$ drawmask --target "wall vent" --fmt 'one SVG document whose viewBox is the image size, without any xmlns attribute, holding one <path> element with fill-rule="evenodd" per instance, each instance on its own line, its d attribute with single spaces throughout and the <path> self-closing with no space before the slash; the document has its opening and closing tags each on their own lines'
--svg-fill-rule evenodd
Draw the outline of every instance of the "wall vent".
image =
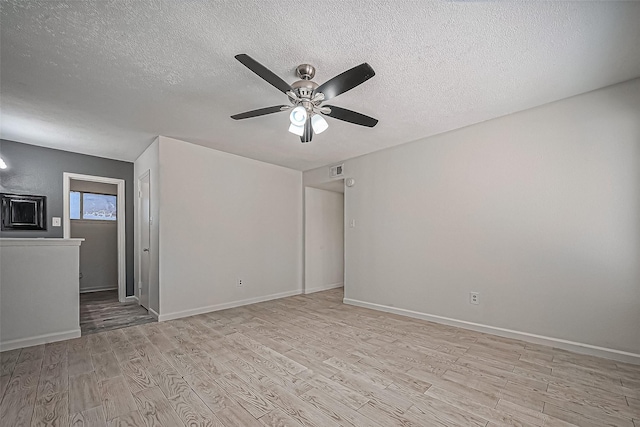
<svg viewBox="0 0 640 427">
<path fill-rule="evenodd" d="M 330 177 L 333 178 L 342 177 L 344 174 L 344 166 L 345 165 L 341 164 L 340 165 L 332 166 L 330 169 Z"/>
</svg>

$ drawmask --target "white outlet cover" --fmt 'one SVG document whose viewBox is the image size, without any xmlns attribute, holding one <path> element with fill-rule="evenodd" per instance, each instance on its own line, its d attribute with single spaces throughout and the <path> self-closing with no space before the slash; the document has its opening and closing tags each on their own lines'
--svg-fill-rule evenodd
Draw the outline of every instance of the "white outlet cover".
<svg viewBox="0 0 640 427">
<path fill-rule="evenodd" d="M 61 225 L 61 218 L 59 217 L 52 217 L 52 226 L 55 227 L 60 227 Z"/>
<path fill-rule="evenodd" d="M 470 304 L 477 305 L 481 304 L 480 303 L 480 294 L 477 292 L 471 292 L 469 295 L 469 300 Z"/>
</svg>

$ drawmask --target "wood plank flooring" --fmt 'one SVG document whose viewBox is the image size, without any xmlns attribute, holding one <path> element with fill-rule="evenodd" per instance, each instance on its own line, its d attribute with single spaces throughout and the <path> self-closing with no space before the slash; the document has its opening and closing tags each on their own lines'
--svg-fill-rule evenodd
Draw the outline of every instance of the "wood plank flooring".
<svg viewBox="0 0 640 427">
<path fill-rule="evenodd" d="M 342 289 L 294 297 L 165 322 L 152 323 L 84 336 L 76 339 L 1 353 L 0 402 L 0 426 L 301 426 L 484 426 L 588 426 L 640 427 L 640 366 L 612 361 L 341 304 Z"/>
<path fill-rule="evenodd" d="M 118 300 L 118 290 L 112 290 L 110 291 L 105 291 L 85 293 L 80 294 L 80 319 L 81 335 L 85 335 L 155 322 L 155 318 L 147 312 L 145 308 L 133 302 L 129 303 L 120 303 Z"/>
</svg>

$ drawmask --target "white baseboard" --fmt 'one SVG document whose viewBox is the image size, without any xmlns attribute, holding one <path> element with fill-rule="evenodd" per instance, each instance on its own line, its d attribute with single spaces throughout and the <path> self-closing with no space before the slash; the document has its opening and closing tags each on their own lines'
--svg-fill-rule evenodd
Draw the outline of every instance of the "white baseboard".
<svg viewBox="0 0 640 427">
<path fill-rule="evenodd" d="M 137 296 L 135 295 L 131 295 L 133 296 L 129 296 L 125 297 L 125 302 L 134 302 L 139 303 L 139 300 Z"/>
<path fill-rule="evenodd" d="M 94 288 L 84 289 L 80 289 L 79 293 L 91 293 L 96 292 L 107 291 L 118 290 L 118 289 L 117 285 L 116 287 L 102 288 Z"/>
<path fill-rule="evenodd" d="M 158 317 L 158 321 L 165 321 L 185 317 L 211 312 L 237 307 L 256 303 L 302 294 L 302 289 L 296 289 L 298 290 L 289 291 L 252 298 L 225 303 L 208 306 L 165 314 L 160 314 Z"/>
<path fill-rule="evenodd" d="M 0 351 L 6 351 L 15 349 L 50 343 L 52 342 L 68 340 L 69 339 L 81 337 L 81 329 L 76 329 L 74 330 L 47 334 L 24 338 L 0 342 Z"/>
<path fill-rule="evenodd" d="M 344 298 L 343 303 L 370 309 L 397 314 L 429 321 L 504 337 L 516 339 L 532 343 L 563 349 L 577 353 L 595 356 L 635 364 L 640 364 L 640 354 L 602 347 L 556 338 L 544 336 L 471 322 L 424 313 L 346 298 Z"/>
<path fill-rule="evenodd" d="M 332 289 L 339 288 L 344 286 L 343 282 L 338 282 L 340 283 L 336 283 L 322 286 L 307 288 L 305 288 L 304 293 L 305 294 L 309 294 L 313 293 Z"/>
<path fill-rule="evenodd" d="M 152 315 L 158 322 L 160 316 L 156 311 L 150 308 L 148 308 L 148 313 Z"/>
</svg>

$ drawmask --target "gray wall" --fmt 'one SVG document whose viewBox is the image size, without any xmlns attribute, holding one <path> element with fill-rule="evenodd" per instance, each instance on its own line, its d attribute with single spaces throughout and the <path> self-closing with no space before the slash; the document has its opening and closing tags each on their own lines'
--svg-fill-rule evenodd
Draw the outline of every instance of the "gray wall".
<svg viewBox="0 0 640 427">
<path fill-rule="evenodd" d="M 71 220 L 71 238 L 85 238 L 80 247 L 80 292 L 90 292 L 102 290 L 117 289 L 118 281 L 117 236 L 117 225 L 115 221 L 77 220 Z"/>
<path fill-rule="evenodd" d="M 126 257 L 127 295 L 133 295 L 134 289 L 133 266 L 134 217 L 133 213 L 134 197 L 133 163 L 108 159 L 30 145 L 0 139 L 0 154 L 9 167 L 0 171 L 0 191 L 21 194 L 47 195 L 47 231 L 1 231 L 0 237 L 36 237 L 63 238 L 63 227 L 51 227 L 51 217 L 63 217 L 63 172 L 77 173 L 121 179 L 125 179 L 126 227 Z"/>
</svg>

